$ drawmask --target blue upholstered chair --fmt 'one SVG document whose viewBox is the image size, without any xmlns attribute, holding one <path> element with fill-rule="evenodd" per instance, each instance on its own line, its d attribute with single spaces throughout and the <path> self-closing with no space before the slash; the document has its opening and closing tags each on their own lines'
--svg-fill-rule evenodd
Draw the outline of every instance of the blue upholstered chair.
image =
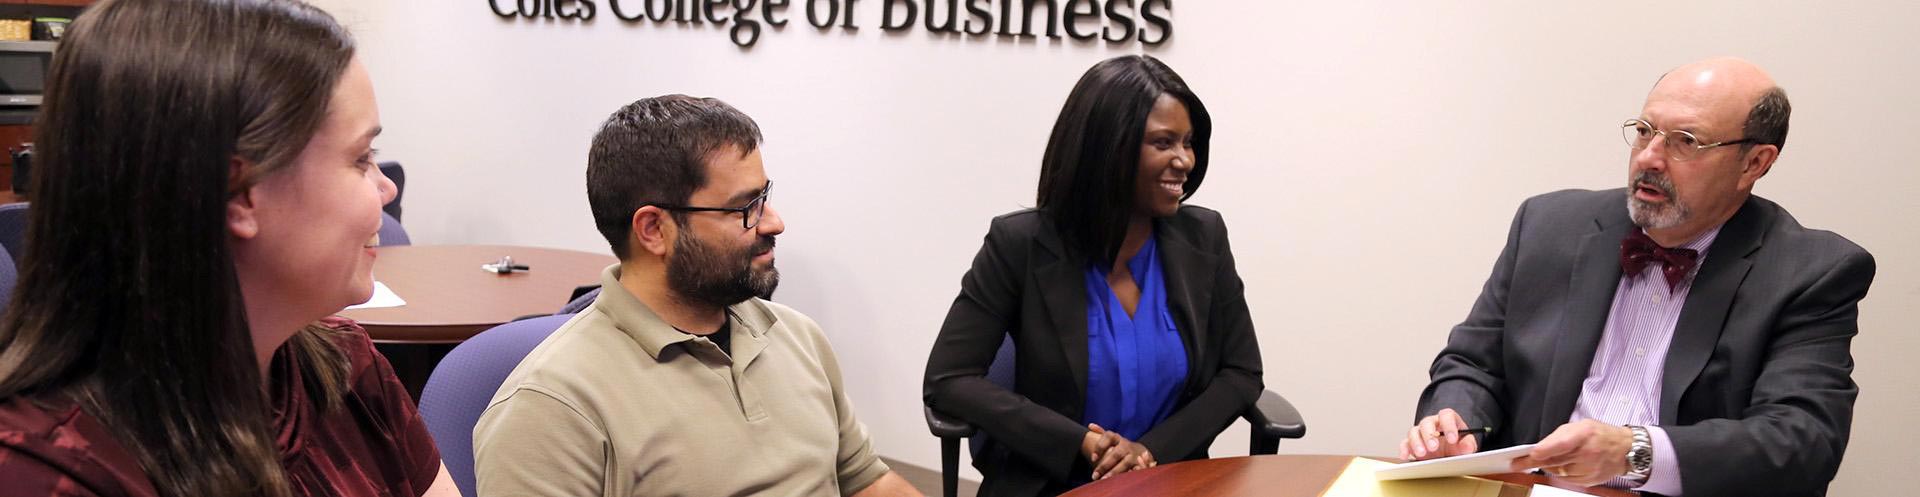
<svg viewBox="0 0 1920 497">
<path fill-rule="evenodd" d="M 12 263 L 17 267 L 21 257 L 25 252 L 24 244 L 29 220 L 29 203 L 25 202 L 0 205 L 0 247 L 4 247 L 11 256 Z"/>
<path fill-rule="evenodd" d="M 421 396 L 420 411 L 439 448 L 443 463 L 463 495 L 477 495 L 472 444 L 473 429 L 495 392 L 520 361 L 549 335 L 574 315 L 560 314 L 511 322 L 484 331 L 463 342 L 444 357 L 435 368 Z"/>
<path fill-rule="evenodd" d="M 10 304 L 10 300 L 18 281 L 18 272 L 13 260 L 4 247 L 0 247 L 0 314 L 3 314 Z"/>
<path fill-rule="evenodd" d="M 380 246 L 399 246 L 410 245 L 410 238 L 406 231 L 397 218 L 390 214 L 382 212 L 382 223 L 379 229 Z"/>
<path fill-rule="evenodd" d="M 572 314 L 581 312 L 591 305 L 601 292 L 601 287 L 595 285 L 589 290 L 579 294 L 571 300 L 558 311 L 558 314 Z"/>
</svg>

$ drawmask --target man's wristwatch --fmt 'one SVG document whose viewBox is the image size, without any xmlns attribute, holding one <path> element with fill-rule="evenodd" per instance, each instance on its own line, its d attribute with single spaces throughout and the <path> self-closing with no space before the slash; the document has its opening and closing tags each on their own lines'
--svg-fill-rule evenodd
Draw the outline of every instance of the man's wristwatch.
<svg viewBox="0 0 1920 497">
<path fill-rule="evenodd" d="M 1648 431 L 1642 426 L 1627 426 L 1632 432 L 1632 444 L 1626 455 L 1627 471 L 1622 477 L 1637 483 L 1643 483 L 1647 481 L 1652 471 L 1653 449 L 1651 437 Z"/>
</svg>

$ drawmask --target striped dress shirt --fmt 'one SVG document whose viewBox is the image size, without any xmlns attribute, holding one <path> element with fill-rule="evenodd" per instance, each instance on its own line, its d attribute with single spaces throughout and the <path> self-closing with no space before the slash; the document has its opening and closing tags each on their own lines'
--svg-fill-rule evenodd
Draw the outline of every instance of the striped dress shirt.
<svg viewBox="0 0 1920 497">
<path fill-rule="evenodd" d="M 1681 491 L 1678 463 L 1669 440 L 1658 424 L 1664 366 L 1678 319 L 1700 266 L 1704 264 L 1709 247 L 1721 229 L 1716 227 L 1680 247 L 1697 251 L 1699 264 L 1678 285 L 1670 288 L 1662 272 L 1664 264 L 1656 260 L 1637 274 L 1622 274 L 1603 333 L 1569 422 L 1591 419 L 1614 425 L 1637 425 L 1646 427 L 1654 445 L 1654 467 L 1649 480 L 1635 490 L 1677 496 Z M 1629 487 L 1632 483 L 1622 478 L 1608 482 L 1606 486 Z"/>
</svg>

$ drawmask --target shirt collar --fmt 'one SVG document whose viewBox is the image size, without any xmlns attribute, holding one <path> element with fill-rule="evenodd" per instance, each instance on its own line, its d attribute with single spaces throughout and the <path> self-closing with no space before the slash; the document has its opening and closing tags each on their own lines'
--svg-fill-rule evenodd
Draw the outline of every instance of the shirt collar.
<svg viewBox="0 0 1920 497">
<path fill-rule="evenodd" d="M 616 326 L 656 360 L 660 359 L 662 351 L 668 346 L 693 340 L 696 336 L 682 333 L 662 319 L 644 303 L 638 300 L 619 283 L 620 265 L 614 264 L 603 270 L 601 277 L 602 291 L 589 309 L 605 313 Z M 756 340 L 763 336 L 774 323 L 771 314 L 756 297 L 727 308 L 733 339 L 749 336 Z"/>
</svg>

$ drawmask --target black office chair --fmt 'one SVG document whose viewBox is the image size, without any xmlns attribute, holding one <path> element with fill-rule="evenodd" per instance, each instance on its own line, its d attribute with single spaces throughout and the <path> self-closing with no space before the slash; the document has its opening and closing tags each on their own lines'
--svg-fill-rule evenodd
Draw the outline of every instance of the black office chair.
<svg viewBox="0 0 1920 497">
<path fill-rule="evenodd" d="M 377 164 L 383 174 L 389 178 L 396 186 L 396 192 L 394 198 L 383 206 L 383 210 L 397 221 L 402 217 L 401 201 L 405 191 L 406 177 L 402 165 L 396 161 L 382 161 Z"/>
<path fill-rule="evenodd" d="M 1263 392 L 1255 404 L 1242 414 L 1251 426 L 1249 453 L 1253 455 L 1275 455 L 1280 439 L 1299 439 L 1305 435 L 1306 428 L 1300 412 L 1281 395 L 1269 390 Z M 925 407 L 924 414 L 929 430 L 941 440 L 942 489 L 944 497 L 955 497 L 957 492 L 958 474 L 959 439 L 969 438 L 971 454 L 977 459 L 984 448 L 985 433 L 979 433 L 973 425 L 959 418 Z M 1010 337 L 1004 339 L 986 375 L 988 380 L 1007 389 L 1012 390 L 1015 369 L 1013 357 L 1015 346 Z"/>
</svg>

